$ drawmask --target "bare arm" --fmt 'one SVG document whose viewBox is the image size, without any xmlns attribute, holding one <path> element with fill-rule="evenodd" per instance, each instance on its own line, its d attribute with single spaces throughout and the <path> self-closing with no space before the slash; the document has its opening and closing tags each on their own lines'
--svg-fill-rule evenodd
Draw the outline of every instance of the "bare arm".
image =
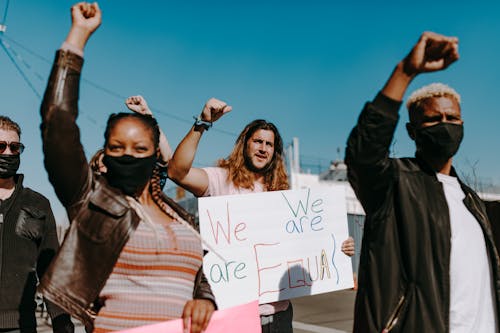
<svg viewBox="0 0 500 333">
<path fill-rule="evenodd" d="M 70 44 L 82 51 L 83 51 L 88 40 L 95 30 L 100 26 L 102 18 L 101 17 L 101 12 L 98 6 L 97 2 L 92 3 L 80 2 L 75 5 L 71 8 L 72 20 L 72 25 L 70 30 L 66 39 L 66 43 Z"/>
<path fill-rule="evenodd" d="M 205 129 L 201 126 L 193 126 L 185 137 L 177 147 L 172 158 L 169 163 L 168 172 L 168 177 L 181 186 L 185 188 L 196 196 L 201 196 L 207 189 L 209 182 L 206 172 L 202 169 L 192 167 L 192 166 L 201 137 Z M 231 111 L 232 108 L 222 101 L 212 98 L 205 105 L 200 116 L 203 121 L 212 122 L 216 121 L 223 115 Z"/>
<path fill-rule="evenodd" d="M 449 37 L 431 32 L 424 32 L 410 52 L 400 63 L 398 63 L 392 74 L 381 91 L 384 95 L 396 101 L 401 101 L 410 83 L 418 74 L 426 72 L 431 72 L 443 70 L 459 58 L 458 49 L 458 39 L 455 37 Z"/>
</svg>

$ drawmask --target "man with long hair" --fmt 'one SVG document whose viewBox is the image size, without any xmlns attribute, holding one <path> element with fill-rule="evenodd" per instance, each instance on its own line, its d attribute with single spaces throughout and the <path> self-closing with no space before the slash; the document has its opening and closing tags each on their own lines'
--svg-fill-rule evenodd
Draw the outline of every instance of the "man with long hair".
<svg viewBox="0 0 500 333">
<path fill-rule="evenodd" d="M 203 132 L 209 129 L 213 123 L 223 115 L 231 111 L 231 107 L 222 101 L 212 98 L 205 105 L 202 112 L 189 132 L 179 145 L 169 163 L 168 177 L 197 196 L 214 196 L 262 192 L 267 191 L 288 190 L 289 186 L 284 160 L 283 141 L 277 128 L 274 124 L 261 119 L 255 120 L 249 123 L 240 134 L 230 155 L 225 159 L 218 160 L 217 167 L 199 168 L 193 168 L 192 165 L 199 142 Z M 290 301 L 285 300 L 266 304 L 261 304 L 259 309 L 261 317 L 262 332 L 278 332 L 283 333 L 292 332 L 292 307 Z M 342 251 L 350 257 L 354 254 L 354 240 L 350 238 L 342 244 Z"/>
</svg>

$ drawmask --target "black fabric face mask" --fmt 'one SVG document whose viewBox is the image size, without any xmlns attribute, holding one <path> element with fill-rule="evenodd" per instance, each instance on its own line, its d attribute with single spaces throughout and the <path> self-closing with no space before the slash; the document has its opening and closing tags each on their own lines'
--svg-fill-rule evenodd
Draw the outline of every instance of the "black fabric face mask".
<svg viewBox="0 0 500 333">
<path fill-rule="evenodd" d="M 456 154 L 458 150 L 464 134 L 463 125 L 459 124 L 445 123 L 439 123 L 439 124 L 427 127 L 417 129 L 415 133 L 415 138 L 417 149 L 422 155 L 435 159 L 442 160 L 447 160 Z"/>
<path fill-rule="evenodd" d="M 15 175 L 20 165 L 20 156 L 19 154 L 17 155 L 0 155 L 0 178 L 9 178 Z"/>
<path fill-rule="evenodd" d="M 106 155 L 103 158 L 103 164 L 107 167 L 107 172 L 104 174 L 110 186 L 120 189 L 125 195 L 133 196 L 143 189 L 152 176 L 154 167 L 158 157 L 154 154 L 150 156 L 142 158 L 137 158 L 129 155 L 125 155 L 117 157 Z"/>
</svg>

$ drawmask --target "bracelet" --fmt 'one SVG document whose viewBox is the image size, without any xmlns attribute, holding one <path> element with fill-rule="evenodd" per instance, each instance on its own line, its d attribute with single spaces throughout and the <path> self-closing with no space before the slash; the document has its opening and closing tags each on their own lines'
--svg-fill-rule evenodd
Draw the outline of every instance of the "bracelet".
<svg viewBox="0 0 500 333">
<path fill-rule="evenodd" d="M 207 130 L 212 127 L 212 122 L 205 121 L 201 119 L 201 116 L 193 116 L 194 120 L 195 118 L 194 126 L 197 127 L 201 127 L 205 130 Z"/>
</svg>

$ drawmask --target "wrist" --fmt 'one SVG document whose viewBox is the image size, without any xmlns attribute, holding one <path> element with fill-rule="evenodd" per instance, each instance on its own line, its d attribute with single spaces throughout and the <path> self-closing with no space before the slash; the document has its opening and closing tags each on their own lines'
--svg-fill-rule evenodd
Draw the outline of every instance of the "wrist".
<svg viewBox="0 0 500 333">
<path fill-rule="evenodd" d="M 398 64 L 395 69 L 395 73 L 398 73 L 402 80 L 406 80 L 409 82 L 419 74 L 416 69 L 412 69 L 410 65 L 408 64 L 406 59 L 405 59 L 398 63 Z"/>
<path fill-rule="evenodd" d="M 195 121 L 193 127 L 194 125 L 195 130 L 201 130 L 199 129 L 207 130 L 212 127 L 212 125 L 213 123 L 202 119 L 201 115 L 199 116 L 193 116 L 193 117 Z"/>
<path fill-rule="evenodd" d="M 86 44 L 91 34 L 91 32 L 81 27 L 76 26 L 72 26 L 65 41 L 67 43 L 83 51 Z"/>
</svg>

